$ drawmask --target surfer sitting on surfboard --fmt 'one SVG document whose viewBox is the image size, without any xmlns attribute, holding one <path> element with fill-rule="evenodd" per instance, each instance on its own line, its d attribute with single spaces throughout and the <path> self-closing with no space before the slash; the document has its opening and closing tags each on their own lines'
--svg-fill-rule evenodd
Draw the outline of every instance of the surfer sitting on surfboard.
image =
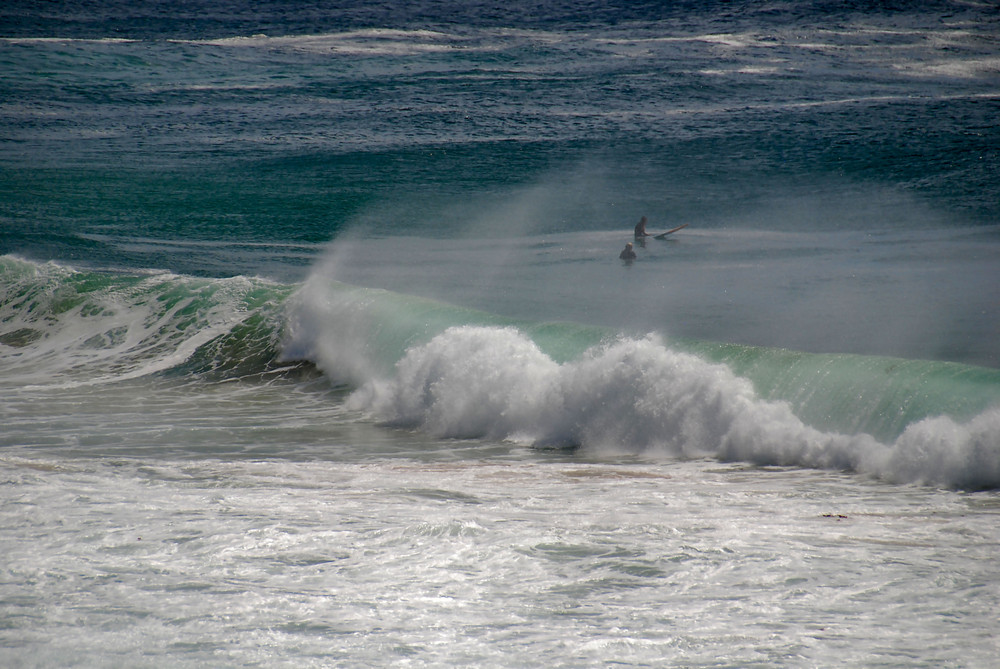
<svg viewBox="0 0 1000 669">
<path fill-rule="evenodd" d="M 656 239 L 664 239 L 669 235 L 690 225 L 686 223 L 662 233 L 657 234 L 647 233 L 646 228 L 647 219 L 643 215 L 635 228 L 634 235 L 636 239 L 640 241 L 640 245 L 644 246 L 644 242 L 646 237 L 652 236 Z"/>
</svg>

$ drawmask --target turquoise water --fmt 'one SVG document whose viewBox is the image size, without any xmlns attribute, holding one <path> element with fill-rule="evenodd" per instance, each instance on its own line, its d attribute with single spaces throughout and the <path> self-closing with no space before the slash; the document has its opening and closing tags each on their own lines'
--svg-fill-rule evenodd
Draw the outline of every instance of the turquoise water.
<svg viewBox="0 0 1000 669">
<path fill-rule="evenodd" d="M 0 658 L 9 666 L 773 666 L 991 666 L 996 655 L 996 492 L 1000 484 L 1000 129 L 1000 53 L 993 7 L 946 2 L 863 8 L 827 3 L 518 4 L 188 3 L 167 13 L 156 3 L 63 4 L 49 11 L 16 0 L 0 8 L 0 522 Z M 640 215 L 654 232 L 689 224 L 666 240 L 633 239 Z M 617 259 L 627 241 L 637 246 L 634 263 Z"/>
</svg>

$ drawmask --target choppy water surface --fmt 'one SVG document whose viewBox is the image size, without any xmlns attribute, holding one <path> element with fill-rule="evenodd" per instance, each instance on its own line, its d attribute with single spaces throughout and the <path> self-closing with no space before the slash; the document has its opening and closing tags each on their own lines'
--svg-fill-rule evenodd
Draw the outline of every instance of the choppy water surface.
<svg viewBox="0 0 1000 669">
<path fill-rule="evenodd" d="M 682 666 L 820 664 L 919 666 L 988 666 L 996 650 L 991 630 L 997 593 L 992 574 L 997 507 L 986 498 L 918 489 L 901 490 L 837 475 L 797 470 L 753 470 L 701 461 L 661 465 L 517 460 L 423 462 L 395 459 L 356 464 L 325 462 L 5 462 L 5 476 L 20 493 L 4 505 L 6 590 L 22 592 L 6 602 L 5 656 L 16 664 L 73 664 L 82 657 L 132 665 L 362 665 L 391 663 L 579 666 L 612 662 Z"/>
<path fill-rule="evenodd" d="M 992 667 L 998 654 L 996 568 L 1000 476 L 1000 208 L 1000 64 L 997 9 L 982 3 L 924 2 L 872 8 L 823 3 L 522 4 L 216 3 L 37 6 L 14 0 L 0 7 L 0 498 L 0 664 L 7 666 L 783 666 Z M 652 232 L 690 224 L 666 240 L 634 240 L 631 228 L 645 214 Z M 627 241 L 637 245 L 634 263 L 617 259 Z"/>
</svg>

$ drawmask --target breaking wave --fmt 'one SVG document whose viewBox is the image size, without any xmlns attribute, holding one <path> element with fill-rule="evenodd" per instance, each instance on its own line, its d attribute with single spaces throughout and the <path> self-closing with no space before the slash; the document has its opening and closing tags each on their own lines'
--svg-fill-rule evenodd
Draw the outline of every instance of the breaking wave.
<svg viewBox="0 0 1000 669">
<path fill-rule="evenodd" d="M 284 354 L 308 358 L 329 376 L 353 386 L 348 405 L 388 424 L 418 429 L 440 438 L 487 438 L 545 447 L 571 447 L 602 455 L 627 454 L 648 457 L 710 457 L 758 464 L 838 469 L 872 475 L 884 480 L 976 489 L 1000 486 L 1000 372 L 945 363 L 897 361 L 886 371 L 887 360 L 841 355 L 846 371 L 868 370 L 882 401 L 872 402 L 867 418 L 859 418 L 853 398 L 858 392 L 858 376 L 830 374 L 831 357 L 740 349 L 739 366 L 709 359 L 736 355 L 724 347 L 702 346 L 707 353 L 695 353 L 667 343 L 656 334 L 638 338 L 570 325 L 501 323 L 497 317 L 395 293 L 319 281 L 307 283 L 293 301 Z M 804 421 L 799 414 L 823 414 L 822 428 Z M 822 373 L 803 375 L 803 356 Z M 734 365 L 753 371 L 749 377 L 735 373 Z M 766 397 L 754 386 L 766 385 L 773 391 Z M 787 379 L 798 379 L 799 387 L 790 389 Z M 552 336 L 565 328 L 566 339 Z M 948 407 L 933 407 L 935 397 Z"/>
</svg>

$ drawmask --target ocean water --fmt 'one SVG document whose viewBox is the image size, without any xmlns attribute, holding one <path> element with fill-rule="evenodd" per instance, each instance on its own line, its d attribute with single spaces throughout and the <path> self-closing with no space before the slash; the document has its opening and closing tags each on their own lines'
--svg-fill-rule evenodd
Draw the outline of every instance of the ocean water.
<svg viewBox="0 0 1000 669">
<path fill-rule="evenodd" d="M 368 667 L 372 666 L 993 667 L 1000 652 L 1000 308 L 1000 8 L 985 2 L 835 3 L 831 2 L 519 3 L 61 2 L 10 1 L 0 8 L 0 665 L 11 667 Z M 641 215 L 653 233 L 688 224 L 664 240 L 632 238 Z M 617 258 L 627 241 L 636 244 L 634 263 Z"/>
</svg>

